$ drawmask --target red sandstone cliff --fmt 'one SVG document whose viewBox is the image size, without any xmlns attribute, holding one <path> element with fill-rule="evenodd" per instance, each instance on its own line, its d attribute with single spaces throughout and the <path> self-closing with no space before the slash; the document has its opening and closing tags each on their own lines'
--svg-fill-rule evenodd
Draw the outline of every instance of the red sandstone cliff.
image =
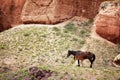
<svg viewBox="0 0 120 80">
<path fill-rule="evenodd" d="M 48 23 L 50 24 L 60 22 L 66 20 L 64 19 L 68 19 L 74 16 L 72 15 L 75 15 L 75 4 L 74 0 L 45 0 L 47 1 L 39 0 L 27 0 L 23 9 L 21 18 L 24 23 Z"/>
<path fill-rule="evenodd" d="M 99 13 L 96 18 L 95 22 L 96 28 L 96 32 L 102 37 L 112 42 L 116 43 L 120 43 L 120 2 L 116 2 L 110 1 L 109 2 L 105 2 L 101 4 L 100 10 Z"/>
<path fill-rule="evenodd" d="M 105 1 L 107 0 L 91 0 L 93 1 L 89 0 L 45 0 L 47 1 L 39 0 L 27 0 L 27 1 L 22 12 L 22 14 L 21 18 L 24 23 L 47 23 L 52 24 L 67 20 L 73 17 L 74 16 L 82 16 L 88 18 L 94 18 L 98 11 L 99 6 L 101 2 Z"/>
<path fill-rule="evenodd" d="M 98 12 L 98 11 L 100 4 L 104 1 L 108 1 L 106 0 L 77 0 L 77 4 L 76 8 L 77 10 L 76 15 L 78 16 L 82 16 L 88 18 L 94 18 Z"/>
<path fill-rule="evenodd" d="M 11 26 L 17 24 L 21 23 L 20 17 L 23 6 L 25 2 L 25 0 L 0 0 L 0 5 L 1 3 L 0 8 L 0 31 L 2 31 L 11 27 L 13 27 Z"/>
<path fill-rule="evenodd" d="M 3 4 L 1 5 L 0 6 L 0 31 L 4 30 L 8 28 L 12 27 L 12 25 L 15 25 L 21 23 L 21 19 L 23 23 L 48 23 L 52 24 L 64 21 L 73 17 L 74 16 L 82 16 L 88 18 L 94 18 L 98 11 L 98 8 L 101 2 L 105 1 L 107 0 L 0 0 L 0 4 Z M 21 14 L 22 11 L 22 16 Z M 25 2 L 25 6 L 24 4 Z M 21 15 L 21 18 L 20 17 Z"/>
</svg>

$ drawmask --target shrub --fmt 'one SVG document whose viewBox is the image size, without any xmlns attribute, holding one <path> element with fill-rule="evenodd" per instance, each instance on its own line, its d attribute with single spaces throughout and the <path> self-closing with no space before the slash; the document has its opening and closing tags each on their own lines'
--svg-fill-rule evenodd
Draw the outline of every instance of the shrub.
<svg viewBox="0 0 120 80">
<path fill-rule="evenodd" d="M 53 27 L 53 31 L 57 31 L 56 32 L 60 31 L 60 29 L 56 27 Z"/>
<path fill-rule="evenodd" d="M 75 32 L 77 29 L 73 23 L 68 23 L 68 24 L 64 26 L 64 32 L 66 33 L 71 32 Z"/>
<path fill-rule="evenodd" d="M 6 44 L 2 43 L 0 45 L 0 49 L 4 49 L 8 46 Z"/>
</svg>

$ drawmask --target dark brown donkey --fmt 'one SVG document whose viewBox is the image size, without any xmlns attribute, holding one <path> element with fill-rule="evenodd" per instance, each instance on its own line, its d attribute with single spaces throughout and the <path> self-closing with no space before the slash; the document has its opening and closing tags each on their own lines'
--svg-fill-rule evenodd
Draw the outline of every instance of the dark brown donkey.
<svg viewBox="0 0 120 80">
<path fill-rule="evenodd" d="M 81 60 L 81 62 L 85 59 L 87 59 L 91 62 L 90 67 L 91 69 L 92 67 L 92 65 L 95 60 L 95 54 L 94 54 L 90 52 L 76 51 L 74 51 L 68 50 L 67 58 L 68 57 L 71 55 L 75 56 L 74 57 L 75 62 L 77 59 L 78 61 L 78 66 L 80 66 L 80 61 L 78 60 Z"/>
</svg>

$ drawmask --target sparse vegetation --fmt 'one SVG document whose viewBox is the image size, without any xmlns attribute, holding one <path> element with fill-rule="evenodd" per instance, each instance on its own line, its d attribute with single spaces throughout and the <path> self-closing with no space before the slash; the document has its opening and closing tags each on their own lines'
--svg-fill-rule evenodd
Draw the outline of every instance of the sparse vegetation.
<svg viewBox="0 0 120 80">
<path fill-rule="evenodd" d="M 93 23 L 93 19 L 88 19 L 90 20 L 78 22 L 79 27 L 80 26 L 84 26 L 85 27 L 91 25 Z"/>
<path fill-rule="evenodd" d="M 6 49 L 7 47 L 7 45 L 3 43 L 0 44 L 0 49 Z"/>
<path fill-rule="evenodd" d="M 0 68 L 1 70 L 1 66 L 4 66 L 10 69 L 6 74 L 5 72 L 0 70 L 0 76 L 0 80 L 14 80 L 12 79 L 19 80 L 23 80 L 28 74 L 28 68 L 31 66 L 37 66 L 41 69 L 46 70 L 51 70 L 55 73 L 47 80 L 86 80 L 90 79 L 101 80 L 113 80 L 119 78 L 120 73 L 118 69 L 113 67 L 111 61 L 116 56 L 118 51 L 119 51 L 119 46 L 112 47 L 112 46 L 104 42 L 91 38 L 90 36 L 91 30 L 90 32 L 92 21 L 88 21 L 83 25 L 77 25 L 77 26 L 73 23 L 71 22 L 64 26 L 56 27 L 39 27 L 33 26 L 21 28 L 10 29 L 0 33 Z M 94 64 L 94 68 L 92 69 L 89 68 L 89 63 L 85 60 L 84 65 L 83 67 L 78 67 L 72 63 L 74 62 L 72 55 L 71 57 L 66 59 L 66 55 L 68 50 L 81 50 L 81 48 L 87 51 L 90 51 L 96 54 L 96 60 Z M 16 70 L 12 72 L 11 71 L 11 70 Z"/>
<path fill-rule="evenodd" d="M 78 30 L 77 29 L 73 23 L 68 23 L 68 24 L 64 26 L 64 31 L 65 33 L 69 32 L 74 33 Z"/>
</svg>

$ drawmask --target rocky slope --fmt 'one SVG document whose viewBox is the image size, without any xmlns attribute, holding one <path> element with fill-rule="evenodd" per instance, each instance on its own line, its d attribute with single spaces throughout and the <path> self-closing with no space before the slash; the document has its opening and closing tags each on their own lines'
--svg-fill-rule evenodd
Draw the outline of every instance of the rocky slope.
<svg viewBox="0 0 120 80">
<path fill-rule="evenodd" d="M 96 18 L 95 20 L 96 30 L 97 33 L 104 38 L 112 42 L 116 43 L 120 43 L 120 2 L 115 1 L 117 2 L 110 1 L 102 3 L 100 8 L 99 13 Z"/>
</svg>

